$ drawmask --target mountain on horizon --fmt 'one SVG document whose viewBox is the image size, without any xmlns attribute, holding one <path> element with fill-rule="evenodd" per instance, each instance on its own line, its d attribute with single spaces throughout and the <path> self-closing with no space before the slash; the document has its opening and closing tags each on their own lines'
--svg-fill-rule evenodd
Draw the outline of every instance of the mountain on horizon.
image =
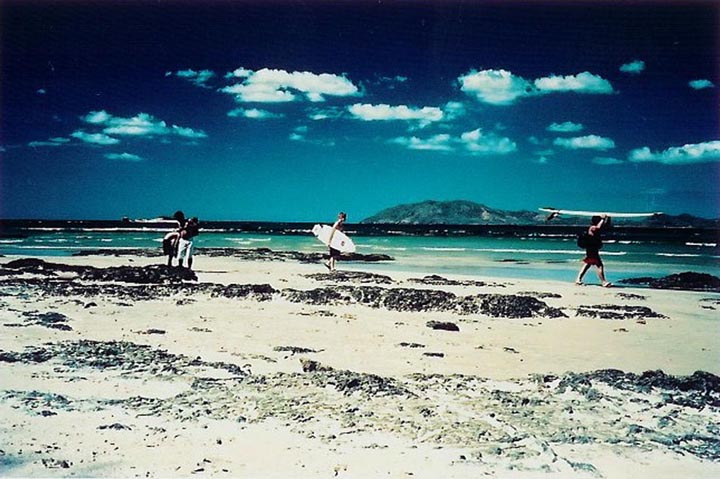
<svg viewBox="0 0 720 479">
<path fill-rule="evenodd" d="M 533 225 L 546 224 L 546 213 L 527 211 L 511 211 L 492 208 L 482 204 L 466 200 L 442 201 L 427 200 L 422 202 L 399 205 L 385 209 L 361 221 L 364 224 L 451 225 Z M 677 216 L 661 214 L 653 217 L 638 220 L 630 219 L 618 219 L 613 223 L 630 226 L 661 227 L 692 227 L 699 228 L 720 229 L 720 219 L 706 219 L 687 214 Z M 554 219 L 548 224 L 557 225 L 582 225 L 587 224 L 589 218 L 565 216 Z"/>
</svg>

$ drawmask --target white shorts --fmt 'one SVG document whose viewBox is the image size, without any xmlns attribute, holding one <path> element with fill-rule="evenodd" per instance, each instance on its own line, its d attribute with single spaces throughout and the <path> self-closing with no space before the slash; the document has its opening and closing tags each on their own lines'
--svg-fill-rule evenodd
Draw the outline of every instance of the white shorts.
<svg viewBox="0 0 720 479">
<path fill-rule="evenodd" d="M 189 260 L 192 256 L 193 250 L 193 241 L 180 238 L 178 247 L 177 256 L 178 261 L 183 262 L 183 256 L 185 260 Z"/>
</svg>

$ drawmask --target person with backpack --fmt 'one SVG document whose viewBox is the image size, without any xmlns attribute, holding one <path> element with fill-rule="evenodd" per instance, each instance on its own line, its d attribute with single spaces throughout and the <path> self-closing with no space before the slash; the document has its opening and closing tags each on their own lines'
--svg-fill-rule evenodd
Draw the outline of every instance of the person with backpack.
<svg viewBox="0 0 720 479">
<path fill-rule="evenodd" d="M 179 240 L 181 235 L 181 231 L 185 228 L 186 223 L 185 214 L 181 211 L 176 211 L 172 218 L 177 222 L 177 227 L 172 231 L 166 234 L 162 241 L 163 253 L 168 257 L 167 266 L 172 268 L 172 260 L 177 256 Z"/>
<path fill-rule="evenodd" d="M 586 250 L 586 256 L 582 261 L 582 265 L 575 282 L 578 285 L 583 285 L 583 277 L 592 265 L 597 268 L 597 274 L 603 287 L 611 287 L 612 283 L 608 282 L 605 277 L 604 266 L 601 258 L 599 252 L 602 247 L 601 231 L 610 226 L 610 217 L 606 215 L 602 216 L 593 216 L 591 219 L 591 225 L 588 230 L 579 236 L 578 241 L 578 245 Z"/>
</svg>

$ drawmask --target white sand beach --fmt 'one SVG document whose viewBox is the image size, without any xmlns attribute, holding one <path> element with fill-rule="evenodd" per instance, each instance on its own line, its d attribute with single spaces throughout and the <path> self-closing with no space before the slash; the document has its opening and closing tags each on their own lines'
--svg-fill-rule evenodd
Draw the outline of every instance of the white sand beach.
<svg viewBox="0 0 720 479">
<path fill-rule="evenodd" d="M 89 280 L 73 271 L 4 269 L 0 281 L 0 378 L 0 474 L 4 477 L 388 477 L 695 478 L 720 476 L 720 414 L 718 316 L 720 293 L 614 288 L 537 280 L 455 277 L 425 279 L 409 273 L 360 274 L 372 266 L 340 263 L 340 273 L 329 276 L 322 265 L 287 261 L 252 261 L 199 255 L 195 262 L 197 281 L 153 284 Z M 47 261 L 71 266 L 103 268 L 128 266 L 139 270 L 159 263 L 159 258 L 122 255 L 67 257 Z M 232 285 L 270 285 L 248 292 Z"/>
</svg>

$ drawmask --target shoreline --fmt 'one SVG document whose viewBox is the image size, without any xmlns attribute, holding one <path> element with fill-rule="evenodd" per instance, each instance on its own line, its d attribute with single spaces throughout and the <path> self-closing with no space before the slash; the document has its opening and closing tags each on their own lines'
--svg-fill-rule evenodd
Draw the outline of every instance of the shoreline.
<svg viewBox="0 0 720 479">
<path fill-rule="evenodd" d="M 11 257 L 1 258 L 0 374 L 4 377 L 0 405 L 5 443 L 1 459 L 6 476 L 192 476 L 200 474 L 263 477 L 408 477 L 476 477 L 485 473 L 498 477 L 713 477 L 719 473 L 720 390 L 716 311 L 720 306 L 720 293 L 578 286 L 562 282 L 379 271 L 365 273 L 360 265 L 329 276 L 321 265 L 290 260 L 264 261 L 197 255 L 197 281 L 187 281 L 151 257 L 122 255 L 51 258 L 66 268 L 53 269 L 46 263 L 7 272 Z"/>
</svg>

